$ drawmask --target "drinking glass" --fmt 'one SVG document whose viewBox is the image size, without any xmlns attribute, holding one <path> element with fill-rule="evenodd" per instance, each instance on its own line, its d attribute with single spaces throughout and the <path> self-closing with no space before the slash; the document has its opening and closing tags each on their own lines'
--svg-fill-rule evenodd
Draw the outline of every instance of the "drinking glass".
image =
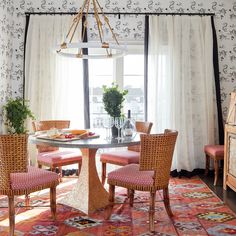
<svg viewBox="0 0 236 236">
<path fill-rule="evenodd" d="M 118 130 L 118 135 L 117 139 L 120 140 L 122 139 L 121 134 L 121 130 L 124 124 L 124 118 L 122 117 L 115 117 L 115 126 Z"/>
<path fill-rule="evenodd" d="M 109 116 L 107 118 L 106 116 L 103 120 L 103 126 L 106 130 L 106 139 L 111 139 L 111 128 L 113 127 L 114 123 L 114 118 Z"/>
</svg>

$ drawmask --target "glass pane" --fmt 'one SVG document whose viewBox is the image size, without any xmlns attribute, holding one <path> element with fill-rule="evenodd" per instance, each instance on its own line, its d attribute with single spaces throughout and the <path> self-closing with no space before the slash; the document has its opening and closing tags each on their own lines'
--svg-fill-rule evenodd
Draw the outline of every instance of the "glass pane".
<svg viewBox="0 0 236 236">
<path fill-rule="evenodd" d="M 124 105 L 124 113 L 126 114 L 128 110 L 131 110 L 131 116 L 136 120 L 144 120 L 144 56 L 142 55 L 128 55 L 124 57 L 124 82 L 123 80 L 124 89 L 128 89 L 128 94 L 126 97 L 126 101 Z"/>
<path fill-rule="evenodd" d="M 89 79 L 90 77 L 89 86 L 90 86 L 89 90 L 90 94 L 89 93 L 90 101 L 90 126 L 94 128 L 100 128 L 102 125 L 102 118 L 107 115 L 103 105 L 102 98 L 103 93 L 102 86 L 105 85 L 110 86 L 113 80 L 113 60 L 107 59 L 100 59 L 98 60 L 90 60 L 89 63 Z"/>
</svg>

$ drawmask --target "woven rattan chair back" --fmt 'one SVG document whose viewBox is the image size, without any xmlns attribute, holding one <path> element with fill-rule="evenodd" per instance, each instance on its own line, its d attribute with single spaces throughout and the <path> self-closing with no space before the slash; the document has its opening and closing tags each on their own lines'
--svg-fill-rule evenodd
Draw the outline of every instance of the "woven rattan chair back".
<svg viewBox="0 0 236 236">
<path fill-rule="evenodd" d="M 135 123 L 136 131 L 142 133 L 146 134 L 150 134 L 153 123 L 152 122 L 136 121 Z M 128 150 L 133 151 L 139 152 L 140 150 L 140 145 L 136 145 L 134 146 L 130 146 L 129 145 Z"/>
<path fill-rule="evenodd" d="M 136 127 L 136 131 L 141 133 L 150 134 L 151 129 L 153 124 L 152 122 L 136 121 L 135 124 Z"/>
<path fill-rule="evenodd" d="M 28 163 L 27 145 L 28 135 L 24 134 L 20 135 L 0 135 L 0 194 L 8 195 L 11 192 L 10 187 L 10 173 L 23 172 L 27 172 L 27 161 Z"/>
<path fill-rule="evenodd" d="M 157 190 L 157 189 L 161 189 L 167 187 L 169 182 L 170 172 L 175 145 L 178 133 L 177 131 L 166 130 L 164 134 L 152 134 L 146 135 L 142 134 L 140 135 L 141 139 L 141 143 L 140 166 L 140 170 L 154 170 L 154 184 L 153 188 Z"/>
<path fill-rule="evenodd" d="M 49 130 L 53 128 L 60 129 L 65 129 L 69 128 L 70 124 L 70 121 L 68 120 L 44 120 L 42 121 L 36 122 L 32 122 L 33 130 L 34 132 L 38 131 L 42 131 Z M 38 145 L 37 146 L 38 152 L 53 151 L 59 150 L 59 148 L 50 146 Z"/>
<path fill-rule="evenodd" d="M 37 122 L 32 122 L 34 132 L 35 131 L 39 131 L 50 130 L 51 128 L 64 129 L 69 128 L 70 124 L 70 120 L 45 120 Z"/>
</svg>

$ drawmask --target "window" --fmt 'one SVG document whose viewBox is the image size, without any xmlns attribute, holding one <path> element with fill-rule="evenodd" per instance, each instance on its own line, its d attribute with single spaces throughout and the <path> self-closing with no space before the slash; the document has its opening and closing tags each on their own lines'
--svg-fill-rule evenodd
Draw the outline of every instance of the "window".
<svg viewBox="0 0 236 236">
<path fill-rule="evenodd" d="M 108 86 L 112 83 L 113 79 L 113 61 L 111 60 L 106 59 L 102 60 L 90 60 L 89 63 L 89 90 L 90 118 L 90 123 L 91 127 L 98 128 L 101 126 L 101 121 L 104 115 L 106 115 L 103 104 L 102 99 L 103 90 L 102 87 L 104 85 L 108 85 Z"/>
<path fill-rule="evenodd" d="M 144 120 L 144 65 L 143 44 L 140 45 L 132 46 L 128 46 L 129 53 L 124 57 L 113 60 L 105 59 L 107 60 L 89 60 L 89 79 L 90 93 L 89 97 L 90 101 L 90 121 L 91 127 L 97 128 L 101 126 L 101 122 L 103 117 L 107 114 L 103 107 L 102 96 L 103 92 L 102 87 L 104 85 L 110 86 L 113 81 L 117 83 L 121 89 L 128 89 L 128 94 L 125 102 L 123 111 L 126 115 L 129 109 L 131 110 L 131 114 L 134 119 L 139 120 Z"/>
<path fill-rule="evenodd" d="M 124 105 L 124 110 L 125 112 L 129 110 L 131 110 L 131 114 L 134 119 L 137 120 L 143 120 L 144 118 L 144 56 L 139 54 L 137 55 L 129 55 L 125 57 L 124 58 L 124 75 L 123 79 L 124 79 L 123 83 L 124 89 L 128 89 L 128 94 L 126 97 L 126 101 Z"/>
</svg>

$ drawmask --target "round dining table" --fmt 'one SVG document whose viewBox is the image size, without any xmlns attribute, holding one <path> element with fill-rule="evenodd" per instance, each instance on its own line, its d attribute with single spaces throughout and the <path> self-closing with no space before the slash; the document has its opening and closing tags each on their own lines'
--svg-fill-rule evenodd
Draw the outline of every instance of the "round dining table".
<svg viewBox="0 0 236 236">
<path fill-rule="evenodd" d="M 106 207 L 109 203 L 109 195 L 108 193 L 102 184 L 99 178 L 96 166 L 96 153 L 98 149 L 103 148 L 114 148 L 123 147 L 140 144 L 140 136 L 137 132 L 132 138 L 126 138 L 119 140 L 115 138 L 107 139 L 103 136 L 95 135 L 94 137 L 86 138 L 78 140 L 65 141 L 52 139 L 48 138 L 43 138 L 39 135 L 31 135 L 29 138 L 29 142 L 38 145 L 46 145 L 59 147 L 66 148 L 80 148 L 82 155 L 82 165 L 78 180 L 75 184 L 72 189 L 64 198 L 59 201 L 59 203 L 75 208 L 89 215 L 91 213 L 101 208 Z"/>
</svg>

